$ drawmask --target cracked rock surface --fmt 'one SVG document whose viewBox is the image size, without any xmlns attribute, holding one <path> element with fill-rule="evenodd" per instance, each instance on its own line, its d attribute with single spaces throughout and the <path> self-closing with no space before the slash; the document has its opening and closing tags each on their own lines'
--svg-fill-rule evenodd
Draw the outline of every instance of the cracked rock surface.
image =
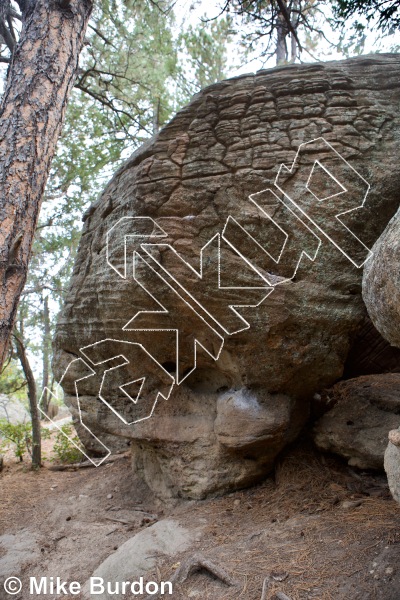
<svg viewBox="0 0 400 600">
<path fill-rule="evenodd" d="M 400 348 L 400 209 L 399 209 L 373 247 L 373 259 L 368 262 L 364 270 L 363 285 L 363 297 L 371 319 L 376 328 L 391 345 Z M 400 444 L 393 443 L 390 436 L 389 441 L 385 454 L 385 460 L 384 464 L 393 496 L 400 504 Z M 400 194 L 398 190 L 398 203 L 400 203 Z M 400 416 L 396 424 L 400 424 Z"/>
<path fill-rule="evenodd" d="M 151 418 L 129 426 L 117 414 L 147 416 L 118 386 L 118 368 L 109 373 L 108 406 L 98 398 L 102 369 L 78 383 L 82 421 L 107 446 L 131 443 L 134 468 L 158 495 L 202 498 L 255 483 L 266 475 L 278 453 L 295 438 L 307 419 L 312 394 L 340 379 L 349 352 L 367 316 L 361 295 L 362 271 L 337 248 L 346 244 L 346 229 L 338 227 L 334 212 L 341 188 L 326 173 L 338 173 L 339 160 L 327 147 L 328 142 L 370 186 L 363 208 L 343 220 L 363 245 L 371 248 L 399 206 L 400 56 L 383 54 L 337 62 L 280 67 L 224 81 L 203 90 L 154 137 L 132 155 L 111 180 L 101 195 L 85 214 L 83 233 L 69 290 L 56 330 L 54 368 L 59 381 L 71 360 L 82 357 L 80 350 L 107 338 L 107 354 L 97 353 L 97 362 L 121 355 L 121 340 L 144 346 L 154 360 L 154 377 L 146 385 L 146 399 L 155 398 L 157 390 L 167 392 L 169 374 L 183 382 L 174 386 L 168 400 L 159 399 Z M 74 381 L 83 376 L 82 363 L 76 362 L 61 381 L 81 438 L 90 451 L 100 451 L 98 443 L 80 423 Z M 295 194 L 309 182 L 310 188 L 304 207 L 315 212 L 315 223 L 339 243 L 335 245 L 314 226 L 294 228 L 301 212 L 289 213 L 281 190 Z M 196 313 L 157 276 L 173 277 L 175 287 L 181 283 L 202 308 Z M 141 359 L 138 353 L 124 368 L 124 383 L 132 385 L 147 374 L 140 371 Z M 282 172 L 280 192 L 275 184 L 281 162 L 290 168 L 302 143 L 314 142 L 293 172 Z M 293 280 L 284 282 L 298 259 L 299 247 L 316 260 L 304 256 Z M 140 242 L 160 244 L 160 229 L 166 234 L 162 241 L 173 248 L 140 248 Z M 204 279 L 201 283 L 192 269 L 199 270 L 201 249 L 208 245 L 203 255 Z M 278 261 L 287 231 L 294 235 L 282 259 Z M 238 311 L 249 327 L 227 306 L 238 304 L 254 305 Z M 276 288 L 263 302 L 259 288 L 267 289 L 266 281 Z M 114 227 L 113 243 L 107 263 L 107 233 Z M 169 305 L 170 312 L 161 316 L 156 299 Z M 259 193 L 262 210 L 249 200 L 249 195 Z M 202 339 L 203 349 L 193 352 L 195 336 Z M 365 192 L 365 183 L 359 185 L 358 205 Z M 176 350 L 176 327 L 180 331 L 178 360 Z M 243 231 L 257 239 L 259 246 L 250 243 Z M 322 165 L 308 179 L 317 159 Z M 271 219 L 281 224 L 281 234 L 271 224 Z M 135 223 L 125 217 L 148 217 Z M 223 288 L 218 290 L 218 266 Z M 138 281 L 131 277 L 134 262 Z M 358 190 L 354 174 L 353 193 Z M 142 258 L 132 258 L 135 249 Z M 164 372 L 156 377 L 161 364 Z"/>
<path fill-rule="evenodd" d="M 384 465 L 388 480 L 390 490 L 395 500 L 400 504 L 400 442 L 395 444 L 389 440 L 389 442 L 385 452 L 384 461 Z M 400 436 L 400 428 L 394 431 Z"/>
</svg>

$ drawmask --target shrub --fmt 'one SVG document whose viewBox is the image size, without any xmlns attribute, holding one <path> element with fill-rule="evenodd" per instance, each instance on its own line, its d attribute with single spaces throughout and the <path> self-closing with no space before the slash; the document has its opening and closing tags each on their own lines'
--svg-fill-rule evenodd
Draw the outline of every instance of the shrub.
<svg viewBox="0 0 400 600">
<path fill-rule="evenodd" d="M 56 455 L 57 459 L 64 463 L 75 463 L 81 461 L 83 454 L 76 446 L 81 447 L 80 441 L 77 435 L 73 433 L 73 429 L 71 425 L 65 423 L 57 434 L 53 448 Z"/>
<path fill-rule="evenodd" d="M 41 438 L 42 440 L 46 440 L 51 439 L 52 436 L 52 432 L 49 428 L 41 426 Z"/>
<path fill-rule="evenodd" d="M 26 422 L 15 424 L 11 423 L 5 419 L 0 419 L 0 434 L 6 441 L 11 443 L 14 447 L 15 456 L 22 462 L 25 452 L 31 453 L 32 431 L 30 422 Z M 3 441 L 3 447 L 5 445 Z"/>
</svg>

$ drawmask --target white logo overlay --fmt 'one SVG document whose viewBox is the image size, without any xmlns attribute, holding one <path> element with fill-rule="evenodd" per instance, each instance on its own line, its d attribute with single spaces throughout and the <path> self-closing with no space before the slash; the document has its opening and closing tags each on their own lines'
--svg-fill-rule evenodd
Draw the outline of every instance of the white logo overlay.
<svg viewBox="0 0 400 600">
<path fill-rule="evenodd" d="M 250 328 L 250 324 L 240 312 L 241 308 L 255 308 L 262 304 L 279 285 L 294 279 L 299 268 L 306 260 L 316 262 L 322 244 L 329 242 L 357 268 L 362 267 L 373 254 L 346 224 L 349 215 L 363 208 L 371 185 L 322 137 L 300 145 L 291 167 L 281 164 L 273 186 L 249 196 L 249 200 L 259 219 L 249 232 L 237 216 L 229 215 L 220 233 L 216 233 L 201 249 L 198 270 L 190 264 L 166 241 L 168 234 L 152 217 L 122 217 L 108 230 L 106 238 L 106 259 L 110 270 L 124 280 L 131 276 L 159 308 L 150 311 L 138 311 L 121 329 L 121 339 L 107 338 L 79 349 L 80 356 L 69 363 L 59 383 L 61 387 L 66 376 L 74 381 L 74 391 L 80 424 L 104 452 L 100 459 L 94 458 L 79 448 L 95 466 L 99 466 L 111 452 L 93 433 L 85 422 L 82 404 L 81 382 L 90 378 L 98 391 L 97 398 L 127 426 L 151 418 L 160 397 L 167 401 L 175 386 L 179 386 L 197 367 L 197 350 L 200 346 L 214 361 L 218 360 L 226 338 Z M 175 351 L 170 360 L 175 372 L 170 373 L 155 357 L 146 344 L 124 341 L 123 332 L 174 332 Z M 224 254 L 227 249 L 234 253 L 256 280 L 254 286 L 223 286 Z M 65 435 L 61 428 L 43 412 L 41 402 L 45 389 L 38 403 L 41 414 Z M 212 313 L 218 300 L 218 315 Z M 270 215 L 271 201 L 275 209 Z M 121 398 L 125 399 L 121 412 Z M 55 396 L 48 388 L 47 393 Z"/>
</svg>

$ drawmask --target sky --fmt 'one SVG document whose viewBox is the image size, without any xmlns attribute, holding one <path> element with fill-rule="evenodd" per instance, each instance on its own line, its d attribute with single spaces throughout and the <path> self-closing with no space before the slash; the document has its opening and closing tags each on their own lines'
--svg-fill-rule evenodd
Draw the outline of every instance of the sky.
<svg viewBox="0 0 400 600">
<path fill-rule="evenodd" d="M 175 4 L 175 13 L 177 17 L 177 28 L 181 27 L 183 23 L 190 23 L 195 26 L 205 14 L 209 18 L 215 18 L 221 11 L 222 1 L 199 0 L 195 1 L 187 0 L 178 0 Z M 322 38 L 319 41 L 317 49 L 313 52 L 313 56 L 321 61 L 336 60 L 343 60 L 344 55 L 333 46 L 339 42 L 339 32 L 333 32 L 327 20 L 332 17 L 332 11 L 328 2 L 320 9 L 325 13 L 320 15 L 319 24 L 331 44 Z M 229 61 L 227 76 L 232 77 L 247 73 L 252 73 L 265 68 L 273 68 L 275 64 L 275 57 L 270 58 L 266 61 L 255 55 L 252 61 L 237 65 L 237 51 L 235 51 L 235 43 L 232 43 L 228 53 Z M 377 52 L 391 52 L 396 45 L 400 45 L 400 32 L 389 36 L 383 36 L 375 31 L 371 30 L 367 32 L 366 41 L 362 54 Z M 304 50 L 301 56 L 301 62 L 310 63 L 316 60 Z M 347 39 L 351 36 L 351 21 L 346 33 Z M 359 21 L 366 24 L 361 17 Z"/>
</svg>

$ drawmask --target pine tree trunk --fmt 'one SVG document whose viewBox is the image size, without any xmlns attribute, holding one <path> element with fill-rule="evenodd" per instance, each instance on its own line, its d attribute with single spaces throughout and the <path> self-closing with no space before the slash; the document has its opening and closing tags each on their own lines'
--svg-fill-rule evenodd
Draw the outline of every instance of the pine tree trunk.
<svg viewBox="0 0 400 600">
<path fill-rule="evenodd" d="M 286 62 L 288 57 L 286 38 L 287 34 L 287 25 L 283 15 L 281 13 L 278 15 L 277 34 L 276 57 L 276 64 L 278 65 Z"/>
<path fill-rule="evenodd" d="M 24 372 L 28 387 L 28 394 L 32 426 L 32 467 L 36 469 L 41 467 L 41 435 L 40 416 L 37 404 L 37 399 L 36 384 L 33 372 L 31 368 L 23 341 L 22 336 L 19 332 L 14 331 L 14 335 L 17 354 Z"/>
<path fill-rule="evenodd" d="M 26 279 L 28 264 L 41 201 L 58 138 L 60 133 L 69 94 L 74 82 L 79 57 L 92 5 L 92 0 L 30 0 L 23 16 L 23 24 L 20 39 L 14 54 L 0 110 L 0 368 L 4 361 L 15 318 L 18 301 Z"/>
<path fill-rule="evenodd" d="M 291 53 L 290 62 L 293 63 L 296 61 L 298 49 L 299 49 L 298 44 L 296 37 L 293 33 L 294 30 L 298 35 L 298 25 L 299 23 L 298 12 L 300 9 L 300 5 L 297 4 L 297 2 L 293 2 L 291 6 L 290 15 L 291 26 L 293 30 L 290 32 L 291 44 Z"/>
<path fill-rule="evenodd" d="M 50 399 L 47 390 L 49 386 L 50 355 L 51 334 L 50 327 L 50 320 L 48 296 L 43 297 L 43 327 L 42 350 L 42 359 L 43 371 L 42 386 L 43 392 L 41 408 L 48 415 L 48 407 Z"/>
<path fill-rule="evenodd" d="M 291 34 L 291 57 L 290 62 L 293 63 L 296 61 L 297 55 L 297 42 L 293 34 Z"/>
</svg>

